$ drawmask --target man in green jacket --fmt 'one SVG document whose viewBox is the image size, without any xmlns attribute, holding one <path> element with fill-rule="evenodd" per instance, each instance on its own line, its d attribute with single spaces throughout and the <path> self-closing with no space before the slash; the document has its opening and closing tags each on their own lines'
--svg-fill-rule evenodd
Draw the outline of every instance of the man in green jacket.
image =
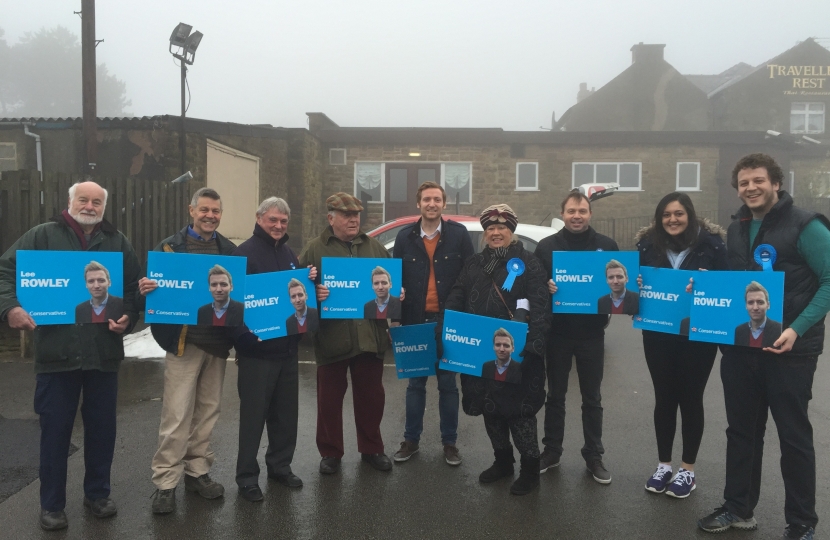
<svg viewBox="0 0 830 540">
<path fill-rule="evenodd" d="M 69 525 L 64 511 L 66 500 L 67 461 L 72 430 L 82 391 L 84 400 L 81 409 L 84 426 L 84 451 L 85 455 L 84 504 L 98 519 L 116 514 L 116 506 L 110 498 L 110 470 L 114 452 L 116 425 L 117 372 L 124 355 L 122 335 L 129 332 L 137 320 L 135 297 L 141 270 L 135 253 L 127 238 L 103 218 L 108 192 L 94 182 L 87 181 L 70 186 L 68 208 L 48 222 L 29 229 L 0 259 L 0 320 L 7 321 L 11 328 L 34 331 L 36 385 L 34 406 L 40 417 L 40 474 L 41 528 L 48 530 L 62 529 Z M 37 250 L 115 252 L 123 252 L 124 314 L 117 320 L 109 319 L 106 324 L 71 324 L 38 326 L 18 301 L 16 291 L 16 254 L 18 250 Z"/>
<path fill-rule="evenodd" d="M 383 356 L 389 344 L 387 319 L 357 319 L 351 320 L 322 318 L 314 337 L 317 372 L 317 398 L 318 408 L 316 441 L 321 456 L 320 473 L 333 474 L 339 471 L 341 458 L 344 454 L 342 412 L 343 399 L 347 388 L 347 371 L 351 371 L 352 386 L 358 444 L 362 459 L 380 471 L 389 471 L 392 467 L 391 461 L 385 454 L 380 428 L 385 402 L 383 383 Z M 310 242 L 300 256 L 300 266 L 312 265 L 321 270 L 317 278 L 317 297 L 319 302 L 328 297 L 329 290 L 319 282 L 323 274 L 321 258 L 326 257 L 388 258 L 389 254 L 379 242 L 360 231 L 360 213 L 363 209 L 359 199 L 340 191 L 326 200 L 329 226 L 318 237 Z"/>
</svg>

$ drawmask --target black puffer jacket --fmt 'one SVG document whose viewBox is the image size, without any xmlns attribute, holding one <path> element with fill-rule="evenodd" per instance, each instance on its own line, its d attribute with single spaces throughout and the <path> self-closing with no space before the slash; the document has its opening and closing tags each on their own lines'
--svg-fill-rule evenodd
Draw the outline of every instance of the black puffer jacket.
<svg viewBox="0 0 830 540">
<path fill-rule="evenodd" d="M 504 264 L 500 264 L 493 273 L 492 277 L 484 272 L 487 247 L 483 252 L 471 256 L 466 262 L 445 303 L 445 309 L 502 319 L 510 320 L 509 312 L 493 286 L 494 282 L 500 289 L 508 275 L 506 262 L 513 258 L 520 258 L 525 264 L 525 272 L 516 278 L 511 291 L 500 290 L 511 311 L 515 314 L 517 299 L 528 299 L 530 307 L 527 338 L 521 364 L 522 376 L 521 384 L 502 382 L 461 374 L 461 381 L 463 396 L 462 403 L 465 413 L 474 416 L 487 412 L 508 418 L 534 416 L 545 402 L 545 369 L 544 364 L 545 340 L 550 324 L 550 297 L 546 284 L 545 272 L 539 260 L 530 252 L 524 249 L 520 241 L 510 246 Z M 443 310 L 435 330 L 439 341 L 443 320 Z"/>
<path fill-rule="evenodd" d="M 704 219 L 700 221 L 698 239 L 682 262 L 679 269 L 686 270 L 729 270 L 729 266 L 726 247 L 724 243 L 726 232 L 723 228 L 716 224 Z M 650 239 L 654 225 L 641 229 L 635 238 L 640 256 L 640 266 L 645 266 L 665 268 L 672 268 L 665 254 L 660 252 L 651 240 Z M 643 330 L 643 337 L 647 339 L 681 340 L 688 341 L 688 337 L 679 335 Z"/>
</svg>

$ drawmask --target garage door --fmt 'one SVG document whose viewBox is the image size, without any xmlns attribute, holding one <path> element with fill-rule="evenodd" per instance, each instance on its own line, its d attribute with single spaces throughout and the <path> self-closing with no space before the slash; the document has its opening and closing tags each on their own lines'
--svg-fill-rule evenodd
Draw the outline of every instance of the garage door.
<svg viewBox="0 0 830 540">
<path fill-rule="evenodd" d="M 207 186 L 217 191 L 222 199 L 223 207 L 223 214 L 219 231 L 237 244 L 251 236 L 255 220 L 255 213 L 259 203 L 259 158 L 239 151 L 208 139 L 207 144 Z"/>
</svg>

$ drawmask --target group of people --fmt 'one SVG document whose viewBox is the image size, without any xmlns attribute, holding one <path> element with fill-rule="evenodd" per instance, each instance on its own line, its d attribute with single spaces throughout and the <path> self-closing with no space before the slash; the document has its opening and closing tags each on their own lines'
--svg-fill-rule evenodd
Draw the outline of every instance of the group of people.
<svg viewBox="0 0 830 540">
<path fill-rule="evenodd" d="M 514 235 L 520 217 L 506 204 L 491 205 L 480 214 L 485 246 L 476 254 L 466 228 L 442 217 L 447 196 L 439 184 L 427 181 L 417 189 L 417 206 L 422 218 L 398 232 L 392 256 L 403 260 L 401 305 L 378 301 L 367 303 L 363 319 L 325 319 L 306 306 L 305 287 L 288 284 L 298 331 L 281 338 L 260 340 L 244 326 L 151 324 L 152 335 L 166 353 L 158 449 L 152 459 L 153 513 L 166 514 L 176 510 L 176 488 L 184 475 L 185 489 L 208 499 L 222 497 L 225 488 L 211 477 L 211 434 L 220 413 L 223 381 L 231 348 L 236 350 L 240 404 L 236 484 L 243 500 L 262 501 L 257 453 L 264 428 L 269 439 L 265 460 L 268 478 L 292 489 L 304 485 L 291 469 L 297 438 L 298 402 L 298 342 L 304 332 L 312 333 L 317 367 L 317 443 L 321 474 L 338 474 L 344 453 L 342 407 L 350 371 L 360 459 L 383 472 L 419 453 L 426 403 L 427 376 L 408 379 L 403 440 L 390 461 L 379 429 L 384 410 L 383 357 L 389 345 L 388 326 L 436 322 L 440 330 L 446 309 L 528 324 L 520 365 L 512 367 L 513 335 L 497 330 L 493 342 L 496 357 L 486 376 L 460 375 L 461 400 L 455 373 L 440 369 L 441 339 L 437 337 L 437 387 L 443 457 L 450 467 L 463 463 L 457 444 L 459 404 L 467 415 L 481 416 L 496 459 L 478 478 L 483 484 L 514 476 L 514 445 L 520 456 L 519 474 L 510 487 L 511 494 L 526 495 L 538 487 L 540 474 L 559 465 L 563 450 L 566 393 L 570 371 L 575 361 L 582 400 L 583 456 L 591 479 L 609 485 L 613 477 L 603 462 L 601 382 L 603 378 L 606 314 L 551 314 L 550 302 L 559 289 L 552 276 L 553 251 L 616 251 L 616 242 L 591 228 L 591 200 L 576 190 L 567 194 L 560 207 L 564 227 L 529 252 Z M 759 248 L 775 253 L 772 268 L 785 273 L 783 333 L 764 347 L 722 346 L 721 372 L 728 425 L 724 504 L 697 523 L 705 532 L 756 528 L 753 511 L 759 499 L 763 439 L 768 411 L 773 413 L 781 443 L 781 467 L 786 493 L 784 538 L 813 538 L 815 524 L 815 456 L 808 410 L 813 376 L 823 344 L 825 315 L 830 309 L 830 222 L 823 216 L 797 208 L 782 187 L 783 172 L 771 157 L 754 153 L 738 161 L 731 180 L 743 205 L 727 234 L 717 225 L 698 218 L 689 195 L 671 192 L 658 203 L 652 225 L 637 234 L 640 265 L 678 269 L 760 271 Z M 122 334 L 131 330 L 157 282 L 144 276 L 129 241 L 103 218 L 108 193 L 90 180 L 71 187 L 68 208 L 51 221 L 26 232 L 0 259 L 0 317 L 15 329 L 34 330 L 36 375 L 35 410 L 41 417 L 41 526 L 49 531 L 66 527 L 65 502 L 68 446 L 81 392 L 85 443 L 84 503 L 96 517 L 113 516 L 117 509 L 110 496 L 110 471 L 115 441 L 117 373 L 123 355 Z M 213 189 L 201 188 L 188 206 L 193 222 L 155 247 L 157 251 L 246 256 L 248 274 L 308 268 L 318 302 L 330 294 L 318 272 L 323 257 L 390 257 L 384 246 L 360 229 L 361 201 L 341 191 L 326 200 L 328 226 L 297 255 L 287 244 L 290 209 L 284 200 L 271 196 L 257 208 L 253 237 L 237 246 L 218 233 L 223 201 Z M 645 490 L 684 499 L 696 488 L 695 463 L 704 430 L 703 396 L 718 346 L 689 340 L 687 336 L 643 331 L 643 350 L 655 391 L 654 423 L 659 465 L 645 483 Z M 15 295 L 15 252 L 40 249 L 123 252 L 124 256 L 123 316 L 97 324 L 36 326 Z M 623 284 L 610 294 L 607 313 L 624 313 L 627 292 Z M 675 471 L 671 458 L 679 408 L 683 445 L 680 463 Z M 375 293 L 388 292 L 392 280 L 382 268 L 372 275 Z M 746 327 L 755 340 L 766 323 L 758 315 Z M 545 406 L 541 448 L 535 415 Z M 625 267 L 609 270 L 620 283 L 629 280 Z M 104 310 L 93 294 L 92 309 L 100 317 Z M 523 266 L 517 274 L 508 263 Z"/>
</svg>

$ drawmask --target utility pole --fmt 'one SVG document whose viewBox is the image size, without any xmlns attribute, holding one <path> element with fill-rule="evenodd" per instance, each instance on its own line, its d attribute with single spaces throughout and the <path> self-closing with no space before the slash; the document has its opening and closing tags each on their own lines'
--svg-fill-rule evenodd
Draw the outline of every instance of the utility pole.
<svg viewBox="0 0 830 540">
<path fill-rule="evenodd" d="M 187 69 L 185 60 L 180 60 L 181 68 L 181 120 L 180 143 L 181 160 L 180 158 L 181 168 L 181 174 L 183 175 L 187 172 L 186 157 L 186 130 L 185 126 L 186 110 L 186 85 Z"/>
<path fill-rule="evenodd" d="M 83 172 L 90 175 L 95 175 L 96 171 L 98 142 L 97 137 L 97 101 L 95 17 L 95 0 L 82 0 L 82 89 L 84 146 L 85 150 Z"/>
</svg>

